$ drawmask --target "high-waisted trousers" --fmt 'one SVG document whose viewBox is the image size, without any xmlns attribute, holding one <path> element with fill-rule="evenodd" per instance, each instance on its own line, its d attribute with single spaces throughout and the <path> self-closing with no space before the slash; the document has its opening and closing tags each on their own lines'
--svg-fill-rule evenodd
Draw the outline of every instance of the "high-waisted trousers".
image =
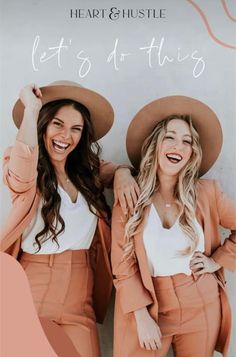
<svg viewBox="0 0 236 357">
<path fill-rule="evenodd" d="M 72 341 L 76 349 L 81 357 L 96 357 L 100 356 L 99 342 L 94 311 L 92 298 L 93 282 L 93 272 L 90 265 L 89 254 L 89 250 L 70 250 L 62 253 L 49 255 L 23 253 L 21 257 L 20 262 L 25 271 L 29 281 L 34 302 L 39 316 L 48 318 L 61 326 Z"/>
<path fill-rule="evenodd" d="M 158 322 L 162 335 L 162 348 L 149 355 L 157 357 L 163 357 L 167 355 L 171 343 L 175 357 L 212 357 L 213 355 L 220 327 L 221 317 L 221 308 L 218 284 L 213 274 L 204 274 L 198 277 L 190 276 L 183 274 L 176 274 L 176 275 L 165 277 L 154 277 L 153 282 L 158 303 L 159 310 L 158 315 Z"/>
</svg>

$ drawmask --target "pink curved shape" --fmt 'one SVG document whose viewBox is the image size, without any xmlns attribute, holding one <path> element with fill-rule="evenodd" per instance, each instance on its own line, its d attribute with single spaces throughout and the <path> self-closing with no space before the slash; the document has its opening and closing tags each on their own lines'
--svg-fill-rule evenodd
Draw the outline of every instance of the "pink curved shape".
<svg viewBox="0 0 236 357">
<path fill-rule="evenodd" d="M 195 5 L 195 2 L 191 0 L 185 0 L 187 1 L 195 8 L 202 18 L 204 23 L 211 38 L 218 44 L 224 47 L 236 50 L 236 46 L 228 44 L 222 41 L 215 36 L 212 31 L 208 22 L 207 18 L 204 13 L 196 3 Z"/>
<path fill-rule="evenodd" d="M 21 356 L 30 357 L 28 356 L 59 357 L 53 349 L 48 340 L 41 325 L 36 312 L 30 290 L 29 284 L 26 276 L 21 266 L 14 258 L 7 254 L 0 252 L 0 266 L 1 296 L 0 312 L 1 316 L 0 325 L 0 338 L 1 342 L 0 355 L 3 356 L 13 356 L 11 357 Z"/>
<path fill-rule="evenodd" d="M 221 2 L 226 14 L 229 18 L 231 20 L 234 22 L 236 22 L 236 18 L 231 15 L 229 11 L 225 0 L 221 0 Z"/>
<path fill-rule="evenodd" d="M 0 339 L 1 343 L 0 350 L 0 356 L 11 357 L 21 356 L 28 357 L 81 357 L 75 348 L 70 339 L 60 326 L 44 317 L 39 318 L 34 305 L 27 276 L 18 261 L 6 253 L 0 252 L 0 317 Z"/>
</svg>

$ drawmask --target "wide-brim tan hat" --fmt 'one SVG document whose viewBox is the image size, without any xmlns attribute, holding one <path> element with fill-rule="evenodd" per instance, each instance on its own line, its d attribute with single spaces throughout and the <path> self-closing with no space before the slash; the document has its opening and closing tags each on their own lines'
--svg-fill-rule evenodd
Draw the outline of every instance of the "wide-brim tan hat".
<svg viewBox="0 0 236 357">
<path fill-rule="evenodd" d="M 114 112 L 112 107 L 108 100 L 101 95 L 89 89 L 83 87 L 76 82 L 68 81 L 57 81 L 45 86 L 40 88 L 42 95 L 42 105 L 55 100 L 64 99 L 71 99 L 76 101 L 84 105 L 89 110 L 94 129 L 95 135 L 95 139 L 97 140 L 104 136 L 108 132 L 112 126 L 114 118 Z M 23 117 L 24 110 L 24 106 L 20 99 L 18 99 L 14 106 L 12 114 L 15 125 L 19 128 Z"/>
<path fill-rule="evenodd" d="M 158 122 L 171 115 L 190 115 L 194 126 L 200 137 L 200 142 L 203 154 L 199 175 L 200 176 L 204 175 L 209 170 L 216 160 L 219 155 L 222 146 L 223 138 L 221 126 L 216 114 L 207 105 L 200 101 L 190 97 L 182 96 L 168 96 L 156 100 L 143 107 L 135 116 L 131 122 L 127 131 L 126 144 L 128 156 L 134 167 L 138 168 L 141 160 L 141 150 L 143 143 L 146 138 L 152 131 Z"/>
</svg>

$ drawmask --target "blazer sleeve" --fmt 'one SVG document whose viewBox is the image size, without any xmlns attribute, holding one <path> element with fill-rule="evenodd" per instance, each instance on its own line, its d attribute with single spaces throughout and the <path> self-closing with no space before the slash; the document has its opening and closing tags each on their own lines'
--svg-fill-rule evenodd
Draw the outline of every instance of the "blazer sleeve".
<svg viewBox="0 0 236 357">
<path fill-rule="evenodd" d="M 112 188 L 113 186 L 114 177 L 115 173 L 118 168 L 128 168 L 133 176 L 136 172 L 132 166 L 123 164 L 115 164 L 109 161 L 101 160 L 100 163 L 100 170 L 99 175 L 100 173 L 100 179 L 104 187 L 108 188 Z"/>
<path fill-rule="evenodd" d="M 231 231 L 230 235 L 226 238 L 222 246 L 221 246 L 213 253 L 211 257 L 219 264 L 225 268 L 231 271 L 236 270 L 236 204 L 232 200 L 231 201 L 223 191 L 217 181 L 214 181 L 215 194 L 216 200 L 216 205 L 219 217 L 220 225 L 225 228 L 230 229 Z"/>
<path fill-rule="evenodd" d="M 108 188 L 112 188 L 113 184 L 114 175 L 116 170 L 119 166 L 109 161 L 101 160 L 100 163 L 100 170 L 99 175 L 100 173 L 100 179 L 104 187 Z"/>
<path fill-rule="evenodd" d="M 124 250 L 123 250 L 125 242 L 124 233 L 125 221 L 125 217 L 122 212 L 121 207 L 117 205 L 113 208 L 112 221 L 112 244 L 111 257 L 113 273 L 115 275 L 114 284 L 117 291 L 117 296 L 120 300 L 121 306 L 124 313 L 132 312 L 153 303 L 152 297 L 146 288 L 144 287 L 135 253 L 131 254 L 128 258 L 123 259 Z"/>
<path fill-rule="evenodd" d="M 16 140 L 15 145 L 7 149 L 4 154 L 3 169 L 3 180 L 10 190 L 12 195 L 16 195 L 24 193 L 30 189 L 34 186 L 37 178 L 38 151 L 38 145 L 32 149 L 27 145 L 20 141 Z"/>
</svg>

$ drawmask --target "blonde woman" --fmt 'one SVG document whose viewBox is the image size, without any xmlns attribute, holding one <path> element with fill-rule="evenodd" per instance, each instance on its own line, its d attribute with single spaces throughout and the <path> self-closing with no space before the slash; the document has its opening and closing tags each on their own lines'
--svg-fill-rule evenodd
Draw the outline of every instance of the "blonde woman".
<svg viewBox="0 0 236 357">
<path fill-rule="evenodd" d="M 231 314 L 225 288 L 223 267 L 234 271 L 236 264 L 236 205 L 224 194 L 216 181 L 198 178 L 208 171 L 218 157 L 222 143 L 222 134 L 219 122 L 214 112 L 203 103 L 191 98 L 179 96 L 160 98 L 146 106 L 136 115 L 131 123 L 127 135 L 127 151 L 133 165 L 139 168 L 138 183 L 140 187 L 140 193 L 133 215 L 124 216 L 119 206 L 114 207 L 112 225 L 112 258 L 113 272 L 115 276 L 116 296 L 114 338 L 114 356 L 131 357 L 166 356 L 172 344 L 175 357 L 211 357 L 216 349 L 226 356 L 229 344 Z M 231 233 L 222 246 L 218 225 L 231 229 Z"/>
</svg>

